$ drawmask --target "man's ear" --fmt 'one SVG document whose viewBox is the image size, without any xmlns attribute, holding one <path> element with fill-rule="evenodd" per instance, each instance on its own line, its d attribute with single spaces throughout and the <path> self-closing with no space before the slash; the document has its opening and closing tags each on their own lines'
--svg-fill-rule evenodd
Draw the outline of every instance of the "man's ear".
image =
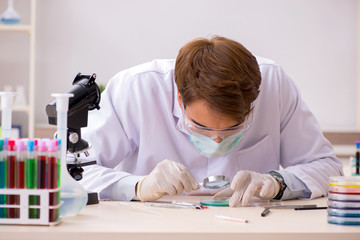
<svg viewBox="0 0 360 240">
<path fill-rule="evenodd" d="M 181 109 L 182 107 L 182 99 L 181 95 L 179 91 L 177 91 L 177 95 L 178 103 L 180 107 Z"/>
</svg>

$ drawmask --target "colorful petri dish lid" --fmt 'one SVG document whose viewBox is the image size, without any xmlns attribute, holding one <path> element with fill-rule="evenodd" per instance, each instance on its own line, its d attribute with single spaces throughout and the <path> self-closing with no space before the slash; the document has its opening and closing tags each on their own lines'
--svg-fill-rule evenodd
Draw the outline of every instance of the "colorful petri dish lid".
<svg viewBox="0 0 360 240">
<path fill-rule="evenodd" d="M 328 203 L 328 207 L 342 209 L 360 209 L 360 201 L 346 201 L 330 200 L 329 198 Z"/>
<path fill-rule="evenodd" d="M 336 193 L 354 194 L 360 194 L 360 186 L 359 188 L 355 187 L 347 187 L 331 186 L 330 184 L 329 191 L 329 192 Z"/>
<path fill-rule="evenodd" d="M 328 199 L 332 200 L 345 201 L 359 201 L 360 203 L 360 193 L 356 193 L 342 192 L 337 192 L 329 191 L 328 195 Z"/>
<path fill-rule="evenodd" d="M 360 218 L 346 217 L 328 216 L 328 223 L 342 225 L 360 225 Z"/>
<path fill-rule="evenodd" d="M 356 188 L 360 188 L 360 176 L 350 176 L 352 177 L 346 176 L 334 176 L 329 178 L 329 185 L 332 186 L 337 187 Z"/>
<path fill-rule="evenodd" d="M 346 209 L 330 208 L 330 207 L 326 210 L 328 210 L 328 215 L 330 216 L 347 217 L 359 217 L 360 219 L 360 209 Z"/>
</svg>

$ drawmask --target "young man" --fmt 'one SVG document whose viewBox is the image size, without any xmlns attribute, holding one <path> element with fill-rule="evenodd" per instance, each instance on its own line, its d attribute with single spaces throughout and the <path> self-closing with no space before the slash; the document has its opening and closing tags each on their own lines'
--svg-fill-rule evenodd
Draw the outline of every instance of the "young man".
<svg viewBox="0 0 360 240">
<path fill-rule="evenodd" d="M 83 133 L 83 137 L 94 145 L 89 156 L 99 164 L 86 167 L 82 183 L 87 190 L 99 192 L 101 199 L 153 201 L 167 194 L 180 194 L 184 191 L 190 194 L 216 194 L 215 197 L 230 197 L 230 206 L 246 206 L 253 196 L 268 199 L 314 198 L 327 195 L 329 176 L 342 175 L 342 163 L 336 157 L 330 143 L 325 139 L 316 120 L 300 97 L 299 91 L 291 80 L 278 65 L 269 60 L 255 57 L 239 43 L 222 37 L 216 37 L 209 39 L 195 39 L 184 46 L 180 51 L 176 60 L 157 60 L 122 71 L 110 80 L 102 95 L 101 110 L 90 112 L 88 127 Z M 224 175 L 232 179 L 231 187 L 222 191 L 199 188 L 198 182 L 211 175 Z"/>
</svg>

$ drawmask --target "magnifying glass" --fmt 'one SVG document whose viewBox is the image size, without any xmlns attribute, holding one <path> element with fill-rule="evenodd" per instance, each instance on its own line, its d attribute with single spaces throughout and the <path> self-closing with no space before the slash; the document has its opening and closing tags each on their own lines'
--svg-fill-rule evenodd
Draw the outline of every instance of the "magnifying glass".
<svg viewBox="0 0 360 240">
<path fill-rule="evenodd" d="M 209 189 L 219 189 L 224 188 L 229 186 L 230 184 L 229 178 L 226 177 L 222 175 L 217 175 L 215 176 L 210 176 L 204 179 L 203 182 L 201 182 L 198 184 L 202 187 Z"/>
<path fill-rule="evenodd" d="M 202 183 L 199 183 L 200 186 L 209 189 L 219 189 L 224 188 L 229 186 L 230 184 L 229 178 L 226 177 L 222 175 L 219 175 L 215 176 L 211 176 L 204 179 Z M 229 206 L 229 204 L 228 200 L 204 200 L 200 202 L 200 204 L 210 206 Z"/>
</svg>

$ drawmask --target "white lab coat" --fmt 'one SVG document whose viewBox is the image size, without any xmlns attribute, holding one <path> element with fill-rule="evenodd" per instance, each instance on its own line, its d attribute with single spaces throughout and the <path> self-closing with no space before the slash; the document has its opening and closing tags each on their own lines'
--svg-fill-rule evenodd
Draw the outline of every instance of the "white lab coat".
<svg viewBox="0 0 360 240">
<path fill-rule="evenodd" d="M 200 154 L 182 128 L 182 113 L 177 100 L 177 87 L 174 80 L 175 60 L 156 60 L 120 72 L 111 79 L 101 97 L 100 110 L 91 111 L 89 115 L 88 127 L 84 129 L 82 137 L 93 145 L 88 159 L 96 159 L 98 164 L 86 167 L 82 183 L 87 190 L 99 192 L 102 199 L 131 200 L 135 195 L 134 189 L 136 183 L 142 176 L 150 173 L 158 163 L 165 159 L 179 162 L 186 166 L 199 182 L 207 176 L 216 175 L 225 175 L 232 179 L 239 170 L 249 170 L 263 173 L 283 167 L 282 173 L 290 173 L 291 177 L 285 177 L 285 181 L 290 189 L 294 176 L 301 180 L 311 192 L 310 198 L 326 195 L 328 190 L 328 176 L 342 175 L 342 163 L 335 156 L 332 146 L 324 137 L 318 123 L 301 98 L 299 91 L 291 80 L 278 65 L 267 59 L 257 58 L 262 78 L 259 97 L 254 102 L 252 124 L 235 149 L 225 157 L 208 158 Z M 193 193 L 213 194 L 215 190 L 201 189 Z"/>
</svg>

